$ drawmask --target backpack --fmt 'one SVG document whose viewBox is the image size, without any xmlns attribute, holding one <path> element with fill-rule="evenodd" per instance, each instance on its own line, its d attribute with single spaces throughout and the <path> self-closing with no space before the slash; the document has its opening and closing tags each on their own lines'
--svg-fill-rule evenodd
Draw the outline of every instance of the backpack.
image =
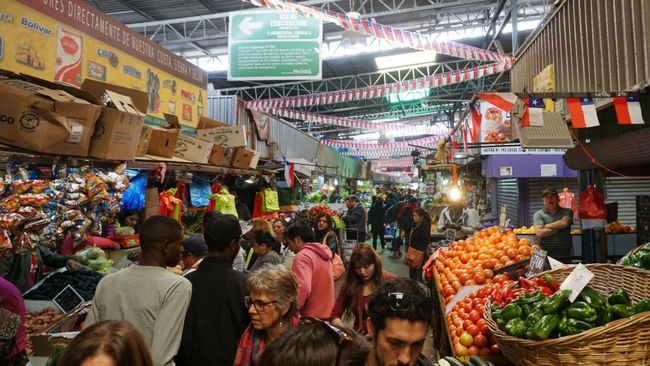
<svg viewBox="0 0 650 366">
<path fill-rule="evenodd" d="M 414 225 L 413 216 L 412 218 L 413 212 L 413 208 L 409 207 L 406 211 L 404 215 L 400 218 L 399 223 L 400 228 L 403 229 L 410 230 Z"/>
</svg>

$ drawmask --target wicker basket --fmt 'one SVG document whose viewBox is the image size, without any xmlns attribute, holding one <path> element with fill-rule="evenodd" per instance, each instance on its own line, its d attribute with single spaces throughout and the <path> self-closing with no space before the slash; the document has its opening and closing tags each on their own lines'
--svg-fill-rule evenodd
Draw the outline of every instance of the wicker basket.
<svg viewBox="0 0 650 366">
<path fill-rule="evenodd" d="M 629 318 L 614 321 L 606 325 L 592 329 L 576 335 L 540 341 L 523 339 L 510 336 L 499 330 L 489 311 L 485 311 L 485 317 L 491 331 L 505 356 L 517 365 L 544 366 L 573 365 L 622 366 L 637 365 L 650 365 L 650 312 L 639 313 Z M 585 266 L 596 275 L 588 285 L 603 294 L 607 294 L 613 289 L 624 288 L 630 295 L 634 304 L 643 298 L 650 298 L 650 272 L 612 264 L 592 264 Z M 561 283 L 571 272 L 574 267 L 564 267 L 544 273 L 552 273 Z"/>
<path fill-rule="evenodd" d="M 635 254 L 645 247 L 646 245 L 650 244 L 650 243 L 645 243 L 635 248 L 630 251 L 624 256 L 617 261 L 617 264 L 621 264 L 622 260 L 625 258 Z"/>
</svg>

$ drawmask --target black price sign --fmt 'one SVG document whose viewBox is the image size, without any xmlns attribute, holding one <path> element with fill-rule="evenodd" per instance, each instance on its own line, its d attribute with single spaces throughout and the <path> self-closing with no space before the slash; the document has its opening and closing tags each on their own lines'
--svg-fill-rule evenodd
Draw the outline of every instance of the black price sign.
<svg viewBox="0 0 650 366">
<path fill-rule="evenodd" d="M 530 260 L 529 268 L 526 274 L 526 278 L 540 273 L 544 271 L 545 264 L 547 259 L 547 251 L 543 250 L 540 248 L 534 248 L 533 251 L 532 256 Z"/>
<path fill-rule="evenodd" d="M 62 291 L 57 294 L 53 300 L 54 303 L 66 314 L 77 308 L 78 305 L 84 302 L 83 297 L 79 295 L 77 291 L 70 285 L 67 285 Z"/>
<path fill-rule="evenodd" d="M 447 229 L 445 233 L 446 235 L 446 240 L 450 242 L 455 241 L 457 231 L 453 229 Z"/>
</svg>

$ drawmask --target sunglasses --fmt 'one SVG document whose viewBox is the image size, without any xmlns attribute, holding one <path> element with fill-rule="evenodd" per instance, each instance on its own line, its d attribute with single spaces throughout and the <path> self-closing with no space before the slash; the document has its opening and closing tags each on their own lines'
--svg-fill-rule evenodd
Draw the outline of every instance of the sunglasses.
<svg viewBox="0 0 650 366">
<path fill-rule="evenodd" d="M 317 318 L 309 317 L 305 317 L 301 318 L 301 324 L 313 324 L 322 326 L 328 333 L 331 336 L 337 347 L 337 353 L 335 366 L 339 364 L 340 359 L 341 355 L 341 350 L 343 346 L 350 345 L 353 343 L 352 339 L 346 332 L 339 328 L 326 321 Z"/>
</svg>

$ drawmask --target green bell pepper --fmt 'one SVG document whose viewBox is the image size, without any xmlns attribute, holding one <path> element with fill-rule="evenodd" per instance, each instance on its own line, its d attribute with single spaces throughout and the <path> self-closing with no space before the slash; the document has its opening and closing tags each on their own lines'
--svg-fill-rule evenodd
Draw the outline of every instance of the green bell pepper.
<svg viewBox="0 0 650 366">
<path fill-rule="evenodd" d="M 529 327 L 533 327 L 539 319 L 540 319 L 544 316 L 544 312 L 540 309 L 536 309 L 528 315 L 525 320 L 526 325 Z"/>
<path fill-rule="evenodd" d="M 598 316 L 596 323 L 600 326 L 605 325 L 610 322 L 612 321 L 613 316 L 613 312 L 611 307 L 607 303 L 603 309 L 602 308 Z"/>
<path fill-rule="evenodd" d="M 596 321 L 598 314 L 595 309 L 585 302 L 581 301 L 576 301 L 567 308 L 567 317 L 580 320 L 587 322 L 592 322 Z"/>
<path fill-rule="evenodd" d="M 512 336 L 520 338 L 524 338 L 526 334 L 527 329 L 524 321 L 520 318 L 514 318 L 509 320 L 505 326 L 506 333 Z"/>
<path fill-rule="evenodd" d="M 611 292 L 608 298 L 608 303 L 611 305 L 623 304 L 626 305 L 631 305 L 631 301 L 629 296 L 626 290 L 619 288 L 620 289 L 616 289 Z"/>
<path fill-rule="evenodd" d="M 522 306 L 521 304 L 522 314 L 521 318 L 523 319 L 527 319 L 526 318 L 533 310 L 532 306 L 529 304 L 523 304 Z"/>
<path fill-rule="evenodd" d="M 499 318 L 495 318 L 495 321 L 497 325 L 500 330 L 504 330 L 506 323 L 507 322 L 500 317 Z"/>
<path fill-rule="evenodd" d="M 519 318 L 522 316 L 523 312 L 520 306 L 516 304 L 512 303 L 504 307 L 501 311 L 501 318 L 507 322 L 512 319 L 515 318 Z"/>
<path fill-rule="evenodd" d="M 544 295 L 541 291 L 537 290 L 532 292 L 521 295 L 515 302 L 522 305 L 527 304 L 533 304 L 541 301 L 546 299 L 546 295 Z"/>
<path fill-rule="evenodd" d="M 648 299 L 644 299 L 638 302 L 636 306 L 635 307 L 635 312 L 636 314 L 647 311 L 650 311 L 650 298 Z"/>
<path fill-rule="evenodd" d="M 496 319 L 501 317 L 501 308 L 497 307 L 499 306 L 494 305 L 491 309 L 491 314 L 492 318 L 496 320 Z"/>
<path fill-rule="evenodd" d="M 542 302 L 542 309 L 546 315 L 547 314 L 557 313 L 564 309 L 569 303 L 568 299 L 572 292 L 573 291 L 566 289 L 568 290 L 562 290 L 557 292 L 553 295 Z"/>
<path fill-rule="evenodd" d="M 526 339 L 533 339 L 532 329 L 531 328 L 527 328 L 525 336 Z"/>
<path fill-rule="evenodd" d="M 559 331 L 561 336 L 564 335 L 568 334 L 567 328 L 568 326 L 568 317 L 566 316 L 562 316 L 560 321 L 558 325 L 558 331 Z"/>
<path fill-rule="evenodd" d="M 646 253 L 640 257 L 639 264 L 641 268 L 648 270 L 650 270 L 650 254 Z"/>
<path fill-rule="evenodd" d="M 634 309 L 631 305 L 620 304 L 616 304 L 612 306 L 612 310 L 614 314 L 617 318 L 625 318 L 630 317 L 635 314 L 635 310 Z"/>
<path fill-rule="evenodd" d="M 543 340 L 548 339 L 551 335 L 558 327 L 561 319 L 559 315 L 555 314 L 549 314 L 544 316 L 532 327 L 532 334 L 535 339 Z"/>
<path fill-rule="evenodd" d="M 559 330 L 562 335 L 571 335 L 578 334 L 586 330 L 593 328 L 592 324 L 579 320 L 566 317 L 563 317 L 558 327 Z"/>
<path fill-rule="evenodd" d="M 605 305 L 607 303 L 607 299 L 601 294 L 597 291 L 589 287 L 585 287 L 578 296 L 578 299 L 588 304 L 595 309 L 602 309 Z"/>
</svg>

